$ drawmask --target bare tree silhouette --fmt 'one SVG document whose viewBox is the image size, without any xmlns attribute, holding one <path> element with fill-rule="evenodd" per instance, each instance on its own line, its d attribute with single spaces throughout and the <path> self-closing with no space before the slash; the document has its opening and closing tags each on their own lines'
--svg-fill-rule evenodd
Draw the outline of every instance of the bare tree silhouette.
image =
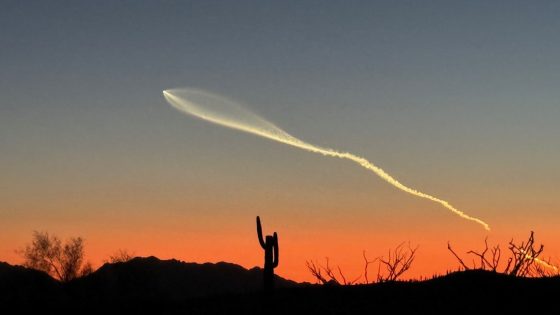
<svg viewBox="0 0 560 315">
<path fill-rule="evenodd" d="M 34 231 L 32 243 L 27 245 L 24 250 L 17 252 L 25 258 L 23 265 L 27 267 L 43 271 L 49 274 L 53 277 L 63 282 L 67 282 L 75 278 L 86 275 L 93 270 L 89 262 L 84 265 L 84 240 L 80 237 L 75 237 L 71 238 L 63 245 L 60 239 L 56 236 L 50 235 L 46 232 L 40 232 Z"/>
<path fill-rule="evenodd" d="M 532 230 L 527 240 L 518 244 L 514 243 L 513 238 L 509 243 L 508 247 L 511 256 L 508 258 L 507 263 L 502 272 L 503 273 L 519 277 L 537 277 L 558 275 L 558 268 L 551 263 L 550 260 L 542 260 L 538 258 L 542 253 L 545 247 L 542 244 L 535 247 L 534 233 Z M 501 256 L 501 250 L 499 244 L 489 248 L 487 238 L 485 240 L 485 247 L 483 251 L 477 251 L 471 250 L 466 253 L 476 256 L 479 260 L 478 264 L 473 259 L 473 267 L 468 267 L 456 252 L 452 248 L 448 242 L 448 249 L 455 257 L 465 270 L 473 269 L 486 270 L 498 272 Z"/>
</svg>

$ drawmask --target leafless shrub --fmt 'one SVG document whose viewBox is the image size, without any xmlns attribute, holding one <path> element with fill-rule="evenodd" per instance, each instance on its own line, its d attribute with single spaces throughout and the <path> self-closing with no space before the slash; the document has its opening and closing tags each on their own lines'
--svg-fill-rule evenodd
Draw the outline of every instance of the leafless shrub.
<svg viewBox="0 0 560 315">
<path fill-rule="evenodd" d="M 329 259 L 327 256 L 326 261 L 326 265 L 322 266 L 321 264 L 310 261 L 305 261 L 308 269 L 318 282 L 323 284 L 350 285 L 356 284 L 361 277 L 361 275 L 355 279 L 350 281 L 347 280 L 344 274 L 339 266 L 337 266 L 338 275 L 340 276 L 340 280 L 336 275 L 334 271 L 329 264 Z"/>
<path fill-rule="evenodd" d="M 558 268 L 548 261 L 542 260 L 538 258 L 542 253 L 544 249 L 543 245 L 535 247 L 534 240 L 534 232 L 531 231 L 530 235 L 527 241 L 520 244 L 515 244 L 512 238 L 508 247 L 511 257 L 508 258 L 507 263 L 502 273 L 520 277 L 537 277 L 559 275 Z M 471 254 L 479 258 L 479 263 L 473 262 L 473 267 L 470 269 L 451 247 L 448 242 L 448 249 L 455 257 L 465 270 L 472 269 L 489 270 L 497 273 L 501 257 L 501 251 L 499 245 L 494 246 L 491 248 L 488 247 L 487 239 L 485 239 L 485 246 L 484 250 L 479 252 L 471 250 L 466 253 Z"/>
<path fill-rule="evenodd" d="M 308 269 L 312 275 L 319 283 L 326 284 L 330 281 L 322 275 L 322 268 L 317 262 L 317 264 L 312 261 L 306 261 L 306 264 Z M 338 284 L 338 281 L 335 279 L 334 281 Z"/>
<path fill-rule="evenodd" d="M 508 263 L 505 269 L 504 273 L 506 273 L 515 276 L 522 276 L 520 277 L 531 276 L 533 273 L 533 266 L 536 260 L 538 262 L 538 257 L 542 252 L 544 250 L 544 246 L 541 244 L 536 250 L 534 247 L 534 234 L 532 230 L 527 242 L 523 242 L 519 245 L 515 244 L 512 239 L 509 243 L 509 249 L 512 255 L 513 256 L 508 259 Z"/>
<path fill-rule="evenodd" d="M 113 263 L 117 263 L 126 262 L 134 258 L 134 253 L 129 253 L 128 250 L 124 249 L 120 249 L 108 257 L 110 258 L 104 262 Z"/>
<path fill-rule="evenodd" d="M 410 244 L 406 245 L 402 243 L 393 250 L 389 250 L 388 258 L 378 257 L 372 260 L 368 259 L 364 250 L 362 256 L 364 260 L 364 265 L 363 282 L 358 282 L 362 278 L 362 274 L 349 282 L 339 266 L 334 269 L 330 266 L 328 257 L 326 260 L 326 265 L 324 266 L 318 263 L 311 261 L 307 261 L 306 264 L 308 269 L 317 282 L 324 284 L 350 285 L 357 284 L 367 284 L 372 283 L 369 278 L 369 268 L 371 264 L 378 262 L 378 268 L 376 282 L 396 281 L 400 277 L 409 269 L 414 261 L 416 252 L 419 247 L 411 248 Z"/>
<path fill-rule="evenodd" d="M 497 271 L 499 264 L 501 256 L 501 250 L 499 245 L 494 246 L 491 248 L 489 248 L 488 243 L 488 238 L 486 237 L 484 241 L 485 247 L 483 251 L 477 251 L 471 250 L 466 253 L 471 254 L 479 258 L 479 263 L 477 268 L 476 261 L 473 261 L 473 269 L 481 269 L 486 270 Z M 455 256 L 466 269 L 468 268 L 451 248 L 450 244 L 448 242 L 448 248 Z M 490 251 L 490 253 L 487 252 Z"/>
<path fill-rule="evenodd" d="M 383 256 L 379 258 L 380 266 L 383 265 L 387 273 L 384 275 L 378 271 L 378 282 L 395 281 L 403 274 L 410 269 L 411 266 L 414 261 L 416 252 L 419 247 L 411 248 L 410 243 L 405 247 L 405 243 L 402 243 L 396 247 L 394 251 L 389 250 L 388 257 L 386 260 Z"/>
</svg>

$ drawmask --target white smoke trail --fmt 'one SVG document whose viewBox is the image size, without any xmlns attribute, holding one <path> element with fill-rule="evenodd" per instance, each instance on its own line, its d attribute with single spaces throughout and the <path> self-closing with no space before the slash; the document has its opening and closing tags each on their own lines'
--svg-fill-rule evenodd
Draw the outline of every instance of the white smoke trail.
<svg viewBox="0 0 560 315">
<path fill-rule="evenodd" d="M 483 226 L 486 230 L 490 230 L 489 225 L 480 219 L 468 215 L 454 207 L 446 201 L 406 186 L 378 167 L 364 158 L 355 155 L 347 152 L 341 152 L 307 143 L 292 136 L 272 123 L 248 111 L 238 104 L 222 97 L 196 89 L 173 89 L 163 91 L 163 95 L 172 106 L 181 111 L 207 121 L 231 128 L 254 134 L 309 151 L 328 156 L 350 160 L 371 171 L 395 187 L 412 195 L 438 203 L 462 218 L 475 222 Z"/>
</svg>

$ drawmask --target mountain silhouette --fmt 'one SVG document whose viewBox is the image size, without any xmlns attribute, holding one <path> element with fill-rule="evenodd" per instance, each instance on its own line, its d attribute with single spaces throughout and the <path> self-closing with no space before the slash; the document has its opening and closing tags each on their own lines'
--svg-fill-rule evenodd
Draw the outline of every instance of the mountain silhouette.
<svg viewBox="0 0 560 315">
<path fill-rule="evenodd" d="M 62 283 L 54 279 L 44 272 L 0 262 L 0 306 L 12 305 L 25 309 L 34 308 L 35 306 L 71 309 L 75 305 L 128 305 L 171 305 L 195 299 L 220 296 L 234 296 L 260 292 L 263 286 L 263 269 L 256 267 L 248 270 L 238 265 L 224 262 L 214 263 L 188 263 L 176 260 L 162 260 L 152 257 L 136 257 L 127 262 L 107 263 L 89 275 L 66 283 Z M 276 288 L 293 288 L 305 285 L 275 275 Z"/>
<path fill-rule="evenodd" d="M 356 314 L 364 313 L 405 314 L 512 314 L 547 312 L 553 314 L 558 312 L 557 298 L 560 293 L 560 278 L 522 278 L 481 270 L 471 270 L 456 272 L 422 281 L 385 282 L 376 284 L 348 286 L 330 285 L 321 286 L 295 282 L 276 276 L 276 290 L 270 294 L 263 292 L 263 270 L 259 268 L 246 269 L 232 263 L 187 263 L 176 260 L 161 260 L 154 257 L 132 259 L 123 263 L 106 264 L 90 275 L 67 283 L 60 283 L 44 273 L 19 266 L 0 263 L 0 305 L 7 310 L 15 308 L 22 313 L 33 311 L 66 313 L 95 312 L 112 313 L 119 312 L 141 314 L 166 314 L 170 313 L 205 314 Z"/>
<path fill-rule="evenodd" d="M 76 280 L 68 284 L 69 289 L 73 292 L 75 298 L 86 299 L 92 297 L 102 300 L 108 300 L 118 297 L 122 300 L 152 300 L 180 301 L 190 298 L 198 298 L 219 295 L 242 294 L 260 291 L 263 286 L 263 270 L 256 267 L 249 270 L 235 264 L 222 262 L 216 263 L 187 263 L 176 260 L 161 260 L 155 257 L 140 258 L 138 257 L 123 263 L 106 264 L 90 275 Z M 298 283 L 276 276 L 275 282 L 279 288 L 298 287 Z"/>
<path fill-rule="evenodd" d="M 43 272 L 19 266 L 13 266 L 4 262 L 0 262 L 0 305 L 15 305 L 24 307 L 33 303 L 44 305 L 54 305 L 66 300 L 62 294 L 62 284 Z"/>
</svg>

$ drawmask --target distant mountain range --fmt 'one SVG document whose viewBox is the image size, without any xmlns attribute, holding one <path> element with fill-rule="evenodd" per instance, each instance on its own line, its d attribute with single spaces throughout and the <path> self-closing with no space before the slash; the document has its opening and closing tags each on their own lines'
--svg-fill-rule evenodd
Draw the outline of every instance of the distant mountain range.
<svg viewBox="0 0 560 315">
<path fill-rule="evenodd" d="M 262 269 L 256 267 L 248 270 L 238 265 L 224 262 L 199 264 L 195 263 L 187 263 L 176 260 L 163 260 L 153 257 L 136 258 L 124 263 L 106 264 L 93 273 L 85 277 L 74 281 L 68 284 L 69 289 L 80 298 L 94 296 L 103 300 L 117 296 L 124 300 L 155 299 L 161 300 L 162 297 L 169 301 L 179 301 L 188 298 L 198 298 L 210 296 L 251 293 L 259 290 L 263 287 Z M 297 287 L 298 283 L 276 276 L 275 283 L 278 288 Z"/>
<path fill-rule="evenodd" d="M 121 301 L 160 301 L 174 302 L 204 297 L 225 295 L 254 293 L 261 289 L 263 284 L 262 269 L 255 267 L 249 270 L 235 264 L 223 262 L 215 263 L 188 263 L 175 260 L 161 260 L 155 257 L 136 257 L 129 261 L 120 263 L 107 263 L 88 276 L 63 284 L 55 280 L 45 273 L 20 266 L 13 266 L 6 263 L 0 262 L 0 306 L 9 303 L 24 305 L 31 302 L 41 302 L 49 304 L 53 304 L 71 301 L 113 301 L 117 299 Z M 277 288 L 292 288 L 302 285 L 292 281 L 276 276 L 275 283 Z"/>
<path fill-rule="evenodd" d="M 387 282 L 378 284 L 347 286 L 322 286 L 296 282 L 276 277 L 277 290 L 272 294 L 262 293 L 262 268 L 247 269 L 231 263 L 187 263 L 175 260 L 160 260 L 154 257 L 132 259 L 124 263 L 106 264 L 90 275 L 65 284 L 60 283 L 44 273 L 19 266 L 0 263 L 0 309 L 17 310 L 5 314 L 25 313 L 31 311 L 66 313 L 151 313 L 156 314 L 171 313 L 194 314 L 374 314 L 534 314 L 545 311 L 549 314 L 556 314 L 560 312 L 557 300 L 560 295 L 560 278 L 518 278 L 492 272 L 477 270 L 462 271 L 424 281 Z"/>
</svg>

